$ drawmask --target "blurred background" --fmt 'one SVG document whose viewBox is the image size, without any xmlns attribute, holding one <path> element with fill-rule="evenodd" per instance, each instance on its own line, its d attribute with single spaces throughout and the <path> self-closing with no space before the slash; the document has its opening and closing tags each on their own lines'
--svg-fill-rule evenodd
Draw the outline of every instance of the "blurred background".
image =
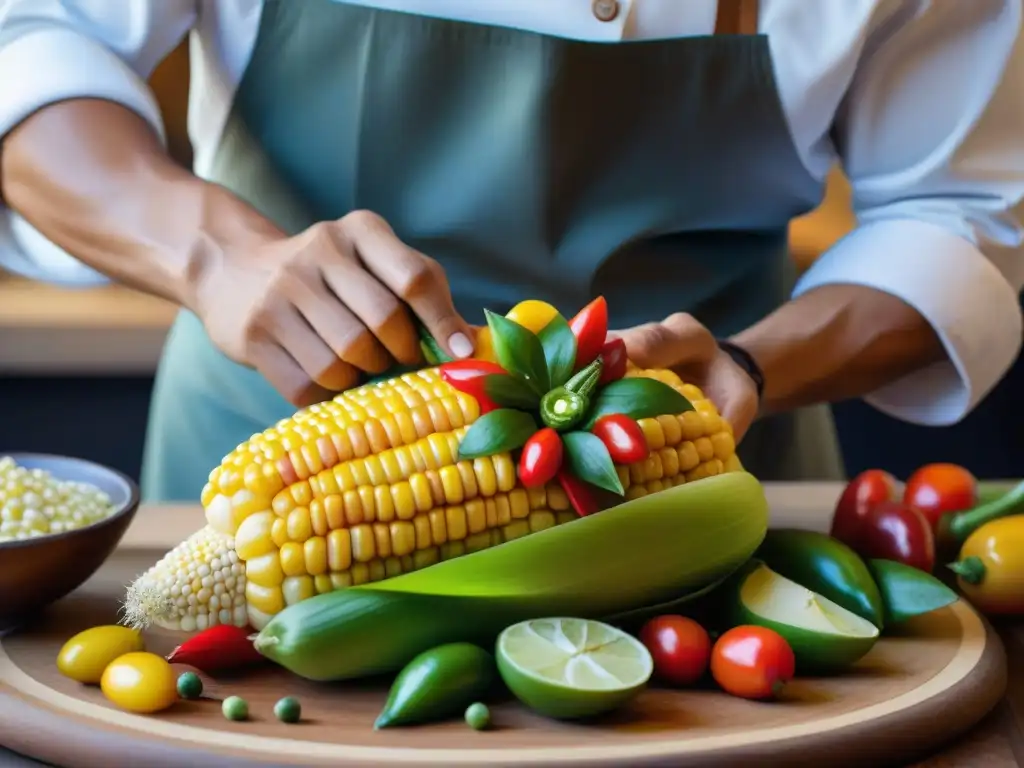
<svg viewBox="0 0 1024 768">
<path fill-rule="evenodd" d="M 138 478 L 152 380 L 164 338 L 176 310 L 159 300 L 117 287 L 71 291 L 0 275 L 0 450 L 40 451 L 81 456 L 112 466 Z M 849 475 L 870 467 L 883 467 L 904 478 L 919 465 L 933 461 L 954 461 L 983 478 L 1006 478 L 1024 476 L 1024 362 L 1019 360 L 1007 378 L 966 421 L 954 427 L 939 429 L 914 427 L 894 421 L 859 402 L 841 403 L 834 408 Z M 838 171 L 829 180 L 826 197 L 819 209 L 791 223 L 792 254 L 803 269 L 853 227 L 848 187 Z M 188 53 L 184 44 L 159 66 L 151 81 L 165 116 L 172 153 L 186 166 L 191 160 L 185 127 L 188 84 Z"/>
</svg>

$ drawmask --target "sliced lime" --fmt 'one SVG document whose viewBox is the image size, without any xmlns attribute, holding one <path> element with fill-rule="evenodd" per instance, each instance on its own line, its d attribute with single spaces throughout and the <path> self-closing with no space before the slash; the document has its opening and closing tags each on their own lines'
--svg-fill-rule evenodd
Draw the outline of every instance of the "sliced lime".
<svg viewBox="0 0 1024 768">
<path fill-rule="evenodd" d="M 522 702 L 538 713 L 557 719 L 577 719 L 605 713 L 622 705 L 642 690 L 653 672 L 653 661 L 648 651 L 639 641 L 622 631 L 597 621 L 572 618 L 544 618 L 522 622 L 506 628 L 498 638 L 496 651 L 499 673 L 511 692 Z"/>
</svg>

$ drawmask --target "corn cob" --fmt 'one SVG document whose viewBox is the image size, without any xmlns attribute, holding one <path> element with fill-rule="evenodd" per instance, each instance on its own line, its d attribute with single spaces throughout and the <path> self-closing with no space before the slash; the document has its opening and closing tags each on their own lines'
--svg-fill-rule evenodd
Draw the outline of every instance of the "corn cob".
<svg viewBox="0 0 1024 768">
<path fill-rule="evenodd" d="M 384 579 L 523 536 L 577 518 L 562 488 L 554 483 L 528 490 L 518 485 L 514 460 L 509 452 L 457 462 L 459 441 L 480 413 L 476 400 L 445 383 L 435 367 L 344 392 L 332 400 L 304 409 L 236 447 L 211 474 L 201 496 L 209 525 L 135 582 L 126 607 L 132 622 L 185 630 L 223 622 L 246 623 L 238 606 L 245 606 L 247 622 L 259 630 L 286 606 L 325 592 Z M 701 391 L 667 370 L 642 370 L 631 367 L 626 376 L 651 376 L 673 387 L 693 403 L 694 411 L 638 420 L 651 452 L 647 460 L 615 468 L 630 500 L 682 483 L 740 469 L 731 428 Z M 214 557 L 223 568 L 227 551 L 245 568 L 205 590 L 199 573 Z"/>
</svg>

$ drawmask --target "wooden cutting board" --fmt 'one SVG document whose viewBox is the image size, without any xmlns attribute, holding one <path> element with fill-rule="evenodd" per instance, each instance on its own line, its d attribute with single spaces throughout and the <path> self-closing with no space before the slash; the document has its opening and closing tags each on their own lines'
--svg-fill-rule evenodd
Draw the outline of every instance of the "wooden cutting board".
<svg viewBox="0 0 1024 768">
<path fill-rule="evenodd" d="M 146 509 L 119 551 L 85 587 L 52 608 L 39 623 L 0 639 L 0 743 L 24 754 L 62 766 L 133 765 L 158 766 L 209 765 L 458 766 L 462 765 L 553 766 L 663 765 L 724 767 L 745 764 L 792 766 L 904 764 L 964 732 L 989 712 L 1006 690 L 1006 663 L 1002 646 L 985 622 L 964 602 L 912 622 L 900 635 L 886 638 L 843 677 L 796 680 L 781 703 L 749 703 L 712 690 L 672 691 L 651 687 L 626 709 L 591 724 L 562 724 L 536 717 L 511 700 L 493 705 L 494 730 L 473 733 L 460 722 L 374 732 L 371 725 L 386 697 L 386 684 L 316 685 L 270 667 L 237 679 L 207 680 L 207 692 L 216 699 L 238 694 L 250 702 L 251 721 L 239 723 L 224 721 L 218 701 L 183 702 L 159 716 L 142 717 L 123 713 L 108 705 L 97 689 L 78 685 L 58 675 L 53 662 L 62 643 L 81 628 L 114 621 L 124 585 L 158 559 L 164 549 L 202 521 L 196 510 L 174 514 Z M 286 694 L 300 698 L 305 721 L 297 725 L 283 725 L 272 718 L 273 703 Z M 782 511 L 774 504 L 776 524 L 821 525 L 800 503 Z M 148 634 L 149 649 L 164 654 L 180 639 L 169 633 Z M 155 530 L 170 538 L 165 545 L 154 547 Z"/>
</svg>

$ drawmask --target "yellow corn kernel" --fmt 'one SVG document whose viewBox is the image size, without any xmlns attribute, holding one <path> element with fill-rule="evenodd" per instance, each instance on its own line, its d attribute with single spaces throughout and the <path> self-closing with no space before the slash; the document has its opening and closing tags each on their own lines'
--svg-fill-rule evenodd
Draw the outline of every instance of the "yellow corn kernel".
<svg viewBox="0 0 1024 768">
<path fill-rule="evenodd" d="M 281 547 L 279 555 L 281 566 L 283 571 L 286 576 L 293 576 L 305 573 L 305 558 L 302 544 L 294 542 L 289 542 Z"/>
<path fill-rule="evenodd" d="M 264 614 L 272 616 L 283 610 L 285 606 L 283 594 L 280 588 L 270 588 L 259 585 L 251 581 L 247 581 L 245 592 L 247 603 Z"/>
<path fill-rule="evenodd" d="M 531 532 L 536 532 L 550 528 L 556 525 L 555 515 L 549 511 L 539 510 L 531 513 L 529 519 L 529 525 Z"/>
<path fill-rule="evenodd" d="M 299 576 L 291 576 L 285 579 L 281 589 L 284 600 L 287 605 L 293 605 L 314 596 L 316 592 L 315 586 L 312 577 L 305 575 Z"/>
<path fill-rule="evenodd" d="M 429 513 L 429 517 L 432 541 L 436 544 L 443 544 L 448 540 L 446 518 L 446 511 L 443 509 L 436 509 Z"/>
<path fill-rule="evenodd" d="M 285 519 L 278 518 L 273 521 L 271 528 L 271 537 L 274 544 L 278 549 L 288 541 L 287 528 L 287 523 Z"/>
<path fill-rule="evenodd" d="M 330 576 L 326 574 L 322 574 L 314 577 L 314 586 L 317 593 L 322 594 L 333 591 L 334 587 Z"/>
<path fill-rule="evenodd" d="M 246 562 L 246 577 L 250 581 L 265 587 L 280 587 L 285 577 L 280 558 L 279 552 L 274 551 L 251 559 Z"/>
<path fill-rule="evenodd" d="M 448 542 L 459 541 L 465 539 L 467 532 L 467 526 L 466 511 L 463 506 L 450 506 L 445 509 L 445 519 Z"/>
<path fill-rule="evenodd" d="M 487 521 L 486 506 L 483 500 L 479 499 L 475 499 L 464 505 L 466 525 L 469 533 L 475 534 L 487 529 Z M 492 500 L 487 500 L 493 503 Z"/>
<path fill-rule="evenodd" d="M 276 552 L 276 547 L 272 538 L 271 531 L 275 518 L 272 512 L 266 511 L 251 515 L 240 524 L 235 536 L 235 551 L 244 562 L 271 552 Z"/>
<path fill-rule="evenodd" d="M 307 540 L 303 546 L 306 573 L 312 576 L 322 575 L 328 571 L 328 559 L 326 538 L 320 537 L 314 537 Z"/>
<path fill-rule="evenodd" d="M 287 528 L 288 538 L 292 541 L 301 543 L 307 540 L 313 533 L 311 518 L 309 509 L 303 506 L 293 509 L 289 514 L 287 520 Z"/>
<path fill-rule="evenodd" d="M 352 545 L 352 551 L 353 559 L 359 563 L 367 563 L 374 559 L 376 555 L 375 540 L 374 532 L 371 526 L 367 524 L 360 524 L 350 529 Z"/>
<path fill-rule="evenodd" d="M 327 543 L 328 566 L 331 572 L 335 573 L 348 570 L 352 563 L 353 550 L 350 530 L 344 528 L 333 530 L 328 534 Z"/>
</svg>

